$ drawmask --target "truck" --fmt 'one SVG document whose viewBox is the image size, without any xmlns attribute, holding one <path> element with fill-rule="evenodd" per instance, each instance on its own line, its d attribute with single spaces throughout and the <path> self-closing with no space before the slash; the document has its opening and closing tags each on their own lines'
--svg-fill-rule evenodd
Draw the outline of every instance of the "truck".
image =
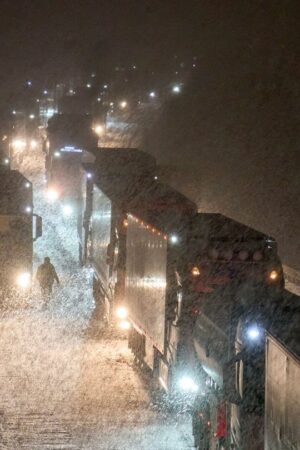
<svg viewBox="0 0 300 450">
<path fill-rule="evenodd" d="M 168 392 L 202 393 L 207 391 L 207 406 L 216 420 L 207 420 L 208 429 L 201 436 L 206 436 L 206 442 L 198 442 L 196 426 L 194 430 L 198 448 L 205 449 L 228 444 L 231 426 L 239 434 L 238 419 L 242 424 L 244 418 L 255 420 L 257 415 L 250 411 L 264 398 L 259 389 L 244 408 L 233 409 L 240 399 L 231 386 L 240 377 L 241 383 L 251 372 L 251 364 L 243 371 L 242 355 L 246 355 L 252 337 L 256 338 L 257 328 L 250 329 L 251 323 L 264 317 L 263 312 L 281 299 L 284 283 L 282 266 L 278 256 L 276 242 L 271 237 L 220 214 L 197 213 L 196 206 L 175 191 L 157 184 L 155 188 L 142 193 L 129 205 L 128 216 L 125 291 L 125 299 L 130 325 L 128 342 L 137 361 L 151 369 L 155 380 Z M 252 354 L 252 361 L 258 377 L 262 372 L 258 369 L 261 362 L 260 353 Z M 211 431 L 214 421 L 217 435 L 214 441 Z M 245 339 L 249 330 L 250 341 Z M 246 448 L 237 443 L 239 449 Z M 252 393 L 256 390 L 251 384 Z M 241 416 L 241 412 L 248 412 Z"/>
<path fill-rule="evenodd" d="M 193 343 L 201 381 L 204 388 L 201 394 L 205 400 L 210 413 L 209 427 L 194 420 L 194 437 L 199 449 L 228 448 L 247 450 L 251 440 L 251 450 L 261 450 L 263 445 L 264 385 L 264 330 L 269 327 L 274 316 L 282 316 L 278 309 L 283 302 L 284 282 L 282 267 L 277 251 L 276 241 L 271 237 L 238 223 L 231 219 L 218 215 L 203 216 L 198 218 L 202 223 L 198 229 L 208 242 L 211 249 L 198 256 L 199 260 L 197 266 L 201 274 L 191 281 L 194 291 L 199 293 L 197 305 L 198 312 L 193 334 Z"/>
<path fill-rule="evenodd" d="M 9 170 L 7 156 L 4 159 L 4 166 L 0 164 L 0 275 L 1 297 L 2 306 L 4 305 L 7 299 L 18 296 L 23 296 L 29 292 L 31 287 L 33 255 L 33 242 L 37 240 L 42 234 L 42 218 L 33 212 L 33 200 L 32 185 L 30 181 L 26 178 L 17 170 Z"/>
<path fill-rule="evenodd" d="M 62 205 L 62 211 L 65 216 L 76 217 L 76 213 L 78 198 L 80 194 L 80 168 L 83 161 L 91 161 L 89 152 L 97 149 L 98 138 L 96 134 L 92 129 L 92 121 L 91 116 L 79 114 L 56 114 L 48 121 L 47 132 L 47 139 L 44 144 L 46 176 L 49 199 L 53 201 L 59 200 Z"/>
<path fill-rule="evenodd" d="M 300 410 L 300 388 L 299 384 L 300 376 L 300 330 L 299 326 L 300 322 L 299 307 L 298 309 L 297 321 L 294 314 L 294 327 L 291 322 L 285 324 L 289 331 L 287 339 L 280 334 L 276 333 L 272 330 L 266 335 L 266 360 L 265 383 L 265 450 L 300 450 L 300 430 L 299 426 Z"/>
<path fill-rule="evenodd" d="M 174 395 L 181 392 L 187 395 L 198 390 L 197 375 L 194 369 L 190 341 L 190 333 L 194 318 L 192 301 L 186 282 L 188 262 L 187 246 L 187 232 L 190 222 L 197 212 L 197 206 L 182 194 L 165 184 L 158 182 L 146 191 L 140 193 L 131 203 L 128 208 L 126 224 L 127 228 L 126 253 L 125 304 L 129 326 L 128 335 L 128 344 L 138 364 L 148 368 L 152 372 L 154 384 Z"/>
<path fill-rule="evenodd" d="M 137 193 L 151 185 L 154 181 L 156 170 L 156 162 L 153 157 L 137 149 L 100 148 L 94 153 L 95 159 L 94 163 L 87 163 L 82 165 L 81 180 L 81 193 L 78 210 L 78 226 L 79 260 L 81 265 L 89 264 L 93 271 L 93 295 L 99 312 L 99 316 L 107 322 L 111 322 L 115 316 L 114 312 L 124 297 L 124 275 L 126 259 L 125 245 L 126 239 L 126 228 L 124 224 L 128 203 Z"/>
</svg>

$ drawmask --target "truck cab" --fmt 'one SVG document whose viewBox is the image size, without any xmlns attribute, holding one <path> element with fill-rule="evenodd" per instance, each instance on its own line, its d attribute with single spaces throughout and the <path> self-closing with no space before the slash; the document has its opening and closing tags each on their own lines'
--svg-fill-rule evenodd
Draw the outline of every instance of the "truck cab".
<svg viewBox="0 0 300 450">
<path fill-rule="evenodd" d="M 196 356 L 206 379 L 222 393 L 221 401 L 227 401 L 227 443 L 231 440 L 236 449 L 247 449 L 248 439 L 255 427 L 262 426 L 263 410 L 263 387 L 264 352 L 263 337 L 266 319 L 276 304 L 281 302 L 284 285 L 282 267 L 277 254 L 276 242 L 270 237 L 218 214 L 199 214 L 192 227 L 190 239 L 191 251 L 190 274 L 188 280 L 195 310 L 197 316 L 193 339 Z M 216 406 L 212 408 L 212 416 L 216 416 Z M 217 403 L 212 392 L 212 406 Z M 260 449 L 261 438 L 257 446 L 252 449 Z"/>
<path fill-rule="evenodd" d="M 16 170 L 5 170 L 1 171 L 0 182 L 0 234 L 1 238 L 0 253 L 0 273 L 2 293 L 3 299 L 13 293 L 22 295 L 30 290 L 32 273 L 33 242 L 41 236 L 42 232 L 42 221 L 41 217 L 33 213 L 32 183 Z"/>
<path fill-rule="evenodd" d="M 80 169 L 83 162 L 93 161 L 93 157 L 89 153 L 89 151 L 94 151 L 97 146 L 98 139 L 95 132 L 92 129 L 92 119 L 89 115 L 73 114 L 56 114 L 48 121 L 47 134 L 47 140 L 45 144 L 45 161 L 48 196 L 50 200 L 61 202 L 62 212 L 65 217 L 76 217 L 78 204 L 78 199 L 80 195 Z"/>
</svg>

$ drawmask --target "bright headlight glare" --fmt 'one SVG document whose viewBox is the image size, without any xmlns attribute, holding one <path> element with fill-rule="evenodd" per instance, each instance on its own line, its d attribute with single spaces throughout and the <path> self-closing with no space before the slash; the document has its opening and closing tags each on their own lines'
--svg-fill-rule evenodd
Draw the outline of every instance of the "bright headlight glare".
<svg viewBox="0 0 300 450">
<path fill-rule="evenodd" d="M 14 141 L 13 139 L 12 145 L 14 149 L 19 150 L 24 149 L 26 146 L 26 142 L 24 140 L 20 139 L 15 139 Z"/>
<path fill-rule="evenodd" d="M 178 236 L 174 234 L 169 237 L 171 238 L 169 238 L 171 243 L 173 244 L 177 244 L 179 240 Z"/>
<path fill-rule="evenodd" d="M 101 135 L 102 135 L 104 131 L 104 127 L 102 125 L 98 124 L 99 125 L 95 125 L 94 130 L 96 134 L 100 136 Z"/>
<path fill-rule="evenodd" d="M 261 334 L 261 332 L 258 327 L 258 326 L 254 324 L 255 325 L 251 325 L 247 330 L 247 334 L 248 338 L 252 340 L 256 340 L 260 338 Z"/>
<path fill-rule="evenodd" d="M 194 393 L 198 391 L 199 387 L 191 377 L 187 376 L 182 376 L 179 380 L 178 384 L 180 389 L 185 392 L 188 393 Z"/>
<path fill-rule="evenodd" d="M 32 139 L 30 143 L 31 150 L 32 149 L 36 149 L 37 147 L 37 141 L 34 139 Z"/>
<path fill-rule="evenodd" d="M 116 316 L 120 319 L 126 319 L 128 315 L 128 311 L 126 307 L 122 306 L 121 306 L 117 308 L 116 312 Z"/>
<path fill-rule="evenodd" d="M 28 288 L 30 285 L 31 276 L 29 272 L 23 272 L 17 276 L 17 280 L 16 281 L 18 286 L 22 288 Z"/>
<path fill-rule="evenodd" d="M 53 188 L 49 188 L 47 191 L 47 197 L 50 201 L 54 201 L 58 199 L 59 196 L 58 191 Z"/>
<path fill-rule="evenodd" d="M 63 208 L 63 214 L 68 217 L 72 215 L 73 211 L 73 210 L 72 206 L 68 205 L 64 205 Z"/>
<path fill-rule="evenodd" d="M 130 322 L 126 320 L 122 320 L 119 325 L 121 329 L 126 330 L 130 329 Z"/>
</svg>

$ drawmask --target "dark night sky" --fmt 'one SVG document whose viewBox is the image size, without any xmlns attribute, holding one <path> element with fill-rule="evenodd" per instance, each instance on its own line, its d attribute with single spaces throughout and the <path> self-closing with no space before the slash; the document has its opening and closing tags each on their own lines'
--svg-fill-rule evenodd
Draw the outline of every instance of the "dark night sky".
<svg viewBox="0 0 300 450">
<path fill-rule="evenodd" d="M 13 72 L 15 79 L 21 78 L 26 74 L 33 76 L 46 77 L 49 71 L 51 75 L 56 73 L 60 74 L 69 69 L 70 72 L 79 66 L 81 68 L 94 57 L 101 59 L 110 57 L 115 60 L 122 56 L 126 58 L 146 54 L 151 48 L 156 50 L 161 38 L 167 34 L 164 28 L 164 17 L 169 21 L 171 30 L 173 26 L 164 8 L 159 6 L 161 2 L 145 2 L 124 0 L 120 1 L 62 0 L 26 0 L 18 1 L 1 0 L 1 62 L 7 70 L 7 74 Z M 2 82 L 6 83 L 5 71 L 2 71 Z"/>
<path fill-rule="evenodd" d="M 174 52 L 181 54 L 211 54 L 212 71 L 215 57 L 220 58 L 230 49 L 231 56 L 243 57 L 243 53 L 257 52 L 255 64 L 268 64 L 268 53 L 272 47 L 293 43 L 297 29 L 296 1 L 256 1 L 230 0 L 223 2 L 212 0 L 201 1 L 121 0 L 100 1 L 90 0 L 2 0 L 0 23 L 1 43 L 0 54 L 2 90 L 9 83 L 17 83 L 25 77 L 37 78 L 42 81 L 81 69 L 86 69 L 112 61 L 137 59 L 154 68 L 163 65 Z"/>
<path fill-rule="evenodd" d="M 2 0 L 0 22 L 1 45 L 0 50 L 0 93 L 3 107 L 10 101 L 13 92 L 29 77 L 43 85 L 66 78 L 75 73 L 105 72 L 109 66 L 118 63 L 136 63 L 152 70 L 165 70 L 174 54 L 190 57 L 197 54 L 197 75 L 175 108 L 171 104 L 163 121 L 164 127 L 155 134 L 156 140 L 148 142 L 150 150 L 167 162 L 180 167 L 189 159 L 195 167 L 203 167 L 195 175 L 195 179 L 201 179 L 195 188 L 206 205 L 251 224 L 261 229 L 275 233 L 286 255 L 294 254 L 290 259 L 292 265 L 300 267 L 299 252 L 295 246 L 295 238 L 299 240 L 299 178 L 297 174 L 299 161 L 299 42 L 299 0 L 206 0 L 202 1 L 124 0 L 97 1 L 87 0 Z M 250 200 L 251 208 L 243 207 Z M 226 206 L 223 201 L 226 190 Z"/>
</svg>

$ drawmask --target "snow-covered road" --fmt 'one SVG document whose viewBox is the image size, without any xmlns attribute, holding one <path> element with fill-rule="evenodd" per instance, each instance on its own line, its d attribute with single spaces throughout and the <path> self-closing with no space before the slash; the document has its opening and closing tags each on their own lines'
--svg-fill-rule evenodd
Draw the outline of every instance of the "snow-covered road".
<svg viewBox="0 0 300 450">
<path fill-rule="evenodd" d="M 44 195 L 43 172 L 43 161 L 41 153 L 36 153 L 35 158 L 24 160 L 23 173 L 35 184 L 35 211 L 43 216 L 44 224 L 43 236 L 35 245 L 35 269 L 46 254 L 50 256 L 61 279 L 61 286 L 55 287 L 55 292 L 48 305 L 44 308 L 37 288 L 29 300 L 27 308 L 14 308 L 1 315 L 0 324 L 0 449 L 15 450 L 21 449 L 36 450 L 76 449 L 91 450 L 183 450 L 193 448 L 189 414 L 169 412 L 159 400 L 154 400 L 147 378 L 135 369 L 132 357 L 127 348 L 126 340 L 122 339 L 111 329 L 103 329 L 98 320 L 91 292 L 91 272 L 87 269 L 79 269 L 77 262 L 76 224 L 61 219 L 57 206 L 48 204 Z"/>
</svg>

